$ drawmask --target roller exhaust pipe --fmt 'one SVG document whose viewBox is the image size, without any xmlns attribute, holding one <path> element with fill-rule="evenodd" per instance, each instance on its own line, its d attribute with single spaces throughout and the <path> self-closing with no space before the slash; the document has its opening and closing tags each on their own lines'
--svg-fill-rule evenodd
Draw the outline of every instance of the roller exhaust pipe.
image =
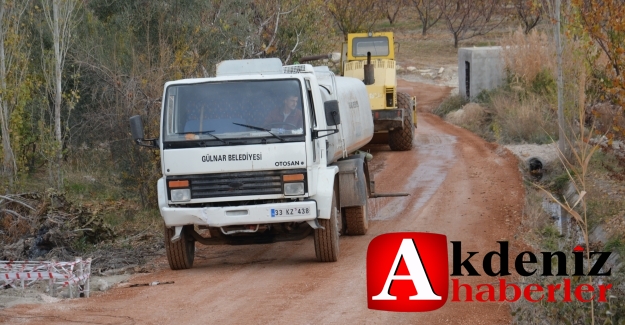
<svg viewBox="0 0 625 325">
<path fill-rule="evenodd" d="M 367 52 L 367 62 L 364 66 L 364 84 L 367 85 L 371 85 L 375 83 L 374 72 L 374 67 L 371 63 L 371 52 Z"/>
</svg>

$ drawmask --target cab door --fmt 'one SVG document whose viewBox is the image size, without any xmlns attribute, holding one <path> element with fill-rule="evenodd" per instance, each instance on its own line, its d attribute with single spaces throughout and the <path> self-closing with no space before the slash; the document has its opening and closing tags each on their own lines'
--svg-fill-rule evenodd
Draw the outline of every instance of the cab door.
<svg viewBox="0 0 625 325">
<path fill-rule="evenodd" d="M 318 176 L 319 168 L 325 166 L 324 154 L 326 149 L 324 138 L 316 138 L 313 136 L 314 130 L 318 129 L 319 118 L 317 112 L 317 105 L 318 101 L 315 101 L 315 93 L 313 90 L 313 84 L 309 78 L 305 78 L 305 93 L 304 100 L 307 111 L 307 118 L 309 122 L 308 124 L 310 131 L 310 139 L 307 144 L 311 149 L 306 151 L 311 155 L 308 162 L 308 170 L 310 182 L 309 187 L 309 195 L 316 195 L 316 185 Z"/>
</svg>

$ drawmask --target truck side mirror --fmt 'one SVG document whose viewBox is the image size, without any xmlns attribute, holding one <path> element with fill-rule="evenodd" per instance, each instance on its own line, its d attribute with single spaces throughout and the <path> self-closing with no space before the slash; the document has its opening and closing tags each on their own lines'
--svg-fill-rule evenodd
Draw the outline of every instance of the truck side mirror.
<svg viewBox="0 0 625 325">
<path fill-rule="evenodd" d="M 341 123 L 340 119 L 339 104 L 337 100 L 331 100 L 324 102 L 324 108 L 325 112 L 326 122 L 328 126 L 335 126 L 340 124 Z"/>
<path fill-rule="evenodd" d="M 137 145 L 147 147 L 153 149 L 159 149 L 158 138 L 152 139 L 144 139 L 144 132 L 141 115 L 136 115 L 129 119 L 130 123 L 131 131 L 133 139 Z"/>
<path fill-rule="evenodd" d="M 133 138 L 135 141 L 144 139 L 144 133 L 141 116 L 140 115 L 137 115 L 130 117 L 130 125 L 131 131 Z"/>
</svg>

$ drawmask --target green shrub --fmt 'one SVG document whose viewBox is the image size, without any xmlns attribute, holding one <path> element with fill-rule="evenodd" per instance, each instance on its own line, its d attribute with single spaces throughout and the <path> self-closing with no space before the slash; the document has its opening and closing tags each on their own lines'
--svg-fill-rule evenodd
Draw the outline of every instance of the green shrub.
<svg viewBox="0 0 625 325">
<path fill-rule="evenodd" d="M 551 225 L 547 225 L 541 230 L 542 240 L 542 246 L 546 248 L 551 251 L 557 251 L 560 247 L 560 236 L 561 238 L 560 232 L 555 226 Z"/>
<path fill-rule="evenodd" d="M 493 90 L 482 90 L 476 97 L 476 102 L 483 104 L 491 104 L 492 102 L 492 97 L 497 91 L 497 89 Z"/>
<path fill-rule="evenodd" d="M 603 249 L 603 251 L 612 251 L 617 253 L 621 256 L 625 256 L 625 240 L 621 238 L 611 238 L 605 245 Z"/>
<path fill-rule="evenodd" d="M 455 95 L 449 97 L 438 106 L 433 112 L 435 114 L 441 117 L 445 117 L 449 113 L 457 110 L 461 108 L 468 103 L 467 99 L 460 95 Z"/>
<path fill-rule="evenodd" d="M 570 180 L 569 175 L 565 172 L 563 172 L 554 177 L 551 187 L 550 186 L 551 191 L 559 194 L 563 194 L 562 193 Z M 573 171 L 571 171 L 572 175 L 574 175 Z"/>
<path fill-rule="evenodd" d="M 600 149 L 592 158 L 590 164 L 591 169 L 603 172 L 606 172 L 614 174 L 625 174 L 625 168 L 616 156 L 611 152 L 607 152 Z"/>
<path fill-rule="evenodd" d="M 530 88 L 533 93 L 545 96 L 546 97 L 553 97 L 557 92 L 557 86 L 556 81 L 550 71 L 546 69 L 542 69 L 530 83 Z"/>
</svg>

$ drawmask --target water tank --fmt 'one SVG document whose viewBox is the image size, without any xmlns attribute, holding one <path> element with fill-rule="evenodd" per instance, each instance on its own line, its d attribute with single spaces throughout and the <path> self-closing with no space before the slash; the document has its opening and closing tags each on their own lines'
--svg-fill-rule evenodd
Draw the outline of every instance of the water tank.
<svg viewBox="0 0 625 325">
<path fill-rule="evenodd" d="M 321 70 L 316 67 L 315 70 L 319 83 L 323 86 L 321 90 L 323 101 L 334 99 L 339 101 L 339 107 L 341 123 L 339 126 L 340 133 L 332 135 L 328 137 L 328 160 L 333 162 L 343 157 L 344 150 L 348 154 L 359 149 L 371 141 L 373 134 L 373 121 L 368 93 L 366 87 L 362 81 L 354 78 L 346 77 L 337 77 L 326 69 Z"/>
</svg>

